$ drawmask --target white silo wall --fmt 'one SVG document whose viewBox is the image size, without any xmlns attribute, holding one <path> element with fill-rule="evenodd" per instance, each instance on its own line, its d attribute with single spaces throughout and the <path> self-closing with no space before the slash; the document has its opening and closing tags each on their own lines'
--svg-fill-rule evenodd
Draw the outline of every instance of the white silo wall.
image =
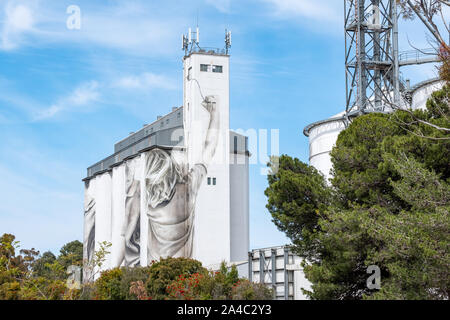
<svg viewBox="0 0 450 320">
<path fill-rule="evenodd" d="M 99 243 L 105 241 L 111 243 L 110 252 L 101 269 L 105 270 L 111 268 L 126 265 L 125 240 L 124 233 L 130 222 L 126 207 L 127 201 L 133 201 L 133 198 L 139 197 L 139 213 L 140 218 L 139 231 L 139 242 L 140 266 L 148 265 L 153 243 L 150 237 L 149 206 L 147 199 L 146 176 L 145 169 L 147 156 L 151 151 L 147 151 L 114 167 L 110 171 L 99 174 L 90 180 L 85 192 L 95 200 L 95 251 L 100 249 Z M 200 261 L 206 266 L 217 265 L 222 261 L 230 262 L 232 256 L 240 261 L 246 259 L 248 248 L 248 160 L 243 159 L 244 164 L 233 164 L 231 174 L 234 181 L 232 187 L 235 188 L 232 199 L 221 195 L 222 190 L 231 186 L 221 184 L 226 183 L 217 178 L 217 185 L 207 185 L 206 180 L 202 182 L 197 197 L 211 208 L 216 208 L 216 210 L 208 210 L 196 207 L 194 218 L 193 235 L 193 252 L 191 257 Z M 139 195 L 135 189 L 130 195 L 127 191 L 131 180 L 139 182 Z M 230 222 L 238 229 L 230 233 Z M 234 210 L 223 210 L 231 204 Z M 130 176 L 130 169 L 135 173 Z M 87 223 L 84 229 L 89 230 Z"/>
<path fill-rule="evenodd" d="M 311 129 L 309 134 L 310 152 L 309 163 L 323 174 L 327 180 L 331 177 L 330 171 L 332 167 L 331 159 L 329 154 L 336 142 L 338 135 L 345 127 L 342 120 L 331 120 L 331 121 L 316 125 Z"/>
<path fill-rule="evenodd" d="M 111 253 L 112 265 L 119 265 L 122 263 L 121 259 L 124 249 L 121 242 L 122 233 L 122 229 L 125 217 L 125 167 L 123 166 L 119 166 L 112 169 L 112 221 L 111 225 L 112 233 L 112 242 Z"/>
<path fill-rule="evenodd" d="M 95 249 L 97 252 L 100 248 L 100 243 L 105 242 L 111 243 L 111 225 L 112 201 L 111 192 L 112 188 L 111 173 L 108 172 L 95 177 L 95 183 L 94 196 L 96 204 L 95 223 Z M 101 269 L 104 270 L 110 268 L 111 262 L 111 255 L 107 255 L 106 260 L 103 264 Z"/>
<path fill-rule="evenodd" d="M 234 262 L 239 262 L 247 260 L 249 247 L 249 218 L 248 214 L 249 210 L 249 163 L 247 155 L 238 153 L 234 154 L 230 154 L 230 227 L 231 255 L 230 260 Z"/>
<path fill-rule="evenodd" d="M 233 156 L 230 152 L 229 109 L 229 56 L 218 51 L 194 52 L 184 56 L 183 108 L 178 108 L 168 116 L 162 118 L 117 143 L 114 154 L 88 168 L 88 177 L 84 179 L 86 186 L 85 217 L 94 216 L 93 202 L 95 205 L 95 250 L 99 249 L 98 243 L 104 241 L 112 243 L 109 255 L 103 269 L 121 266 L 148 265 L 153 259 L 157 260 L 161 257 L 190 257 L 201 261 L 204 266 L 217 265 L 222 261 L 245 260 L 249 249 L 248 206 L 248 152 Z M 86 230 L 94 230 L 92 221 L 86 219 Z M 176 127 L 183 139 L 178 135 L 174 141 L 174 132 L 166 131 Z M 243 161 L 242 165 L 229 164 L 235 157 Z M 85 247 L 89 244 L 85 236 Z"/>
<path fill-rule="evenodd" d="M 189 168 L 193 168 L 196 164 L 203 163 L 207 166 L 207 174 L 198 191 L 195 205 L 193 257 L 201 261 L 206 265 L 215 264 L 221 260 L 230 261 L 230 204 L 229 125 L 229 56 L 223 55 L 213 55 L 201 53 L 192 53 L 184 58 L 184 79 L 183 83 L 184 89 L 184 138 Z M 213 96 L 216 101 L 220 121 L 217 128 L 218 140 L 213 157 L 210 161 L 204 159 L 205 139 L 209 123 L 210 113 L 202 106 L 203 98 Z M 211 72 L 212 66 L 222 66 L 222 72 Z M 209 185 L 205 182 L 208 178 L 215 179 L 216 185 Z M 202 71 L 201 65 L 208 66 L 208 71 Z"/>
<path fill-rule="evenodd" d="M 140 213 L 140 240 L 141 244 L 140 257 L 140 266 L 148 266 L 148 243 L 149 239 L 148 234 L 149 227 L 148 218 L 146 212 L 147 204 L 147 195 L 145 185 L 145 161 L 146 153 L 143 153 L 138 156 L 136 160 L 138 163 L 137 178 L 140 182 L 140 196 L 141 200 Z"/>
<path fill-rule="evenodd" d="M 441 81 L 435 81 L 422 86 L 421 86 L 415 90 L 414 91 L 412 95 L 412 101 L 411 106 L 413 110 L 418 109 L 426 109 L 426 103 L 428 99 L 434 91 L 440 90 L 443 86 L 444 83 Z"/>
</svg>

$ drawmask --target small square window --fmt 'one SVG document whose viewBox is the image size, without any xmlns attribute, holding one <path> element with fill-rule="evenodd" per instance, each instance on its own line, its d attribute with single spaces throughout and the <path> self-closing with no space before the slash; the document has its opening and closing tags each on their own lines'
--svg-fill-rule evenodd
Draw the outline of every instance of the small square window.
<svg viewBox="0 0 450 320">
<path fill-rule="evenodd" d="M 223 67 L 218 65 L 214 65 L 212 68 L 212 72 L 217 73 L 222 73 L 223 71 Z"/>
<path fill-rule="evenodd" d="M 205 64 L 201 64 L 200 67 L 200 71 L 204 72 L 208 72 L 209 66 L 210 65 Z"/>
</svg>

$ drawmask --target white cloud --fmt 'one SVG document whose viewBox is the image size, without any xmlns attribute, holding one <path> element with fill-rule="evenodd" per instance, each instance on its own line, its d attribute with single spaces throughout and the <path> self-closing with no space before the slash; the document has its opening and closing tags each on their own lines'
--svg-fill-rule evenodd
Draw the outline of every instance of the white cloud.
<svg viewBox="0 0 450 320">
<path fill-rule="evenodd" d="M 99 85 L 97 81 L 91 81 L 81 85 L 74 90 L 69 96 L 59 99 L 56 103 L 45 109 L 38 112 L 34 120 L 42 120 L 52 118 L 58 115 L 63 111 L 83 111 L 82 106 L 85 111 L 87 107 L 90 107 L 90 104 L 98 100 L 100 96 L 99 90 L 98 89 Z"/>
<path fill-rule="evenodd" d="M 316 21 L 320 21 L 324 23 L 330 22 L 343 24 L 343 18 L 342 0 L 322 0 L 318 1 L 304 0 L 261 0 L 264 2 L 271 4 L 274 8 L 274 14 L 280 17 L 293 18 L 298 17 L 302 17 Z"/>
<path fill-rule="evenodd" d="M 16 0 L 5 3 L 0 2 L 0 12 L 5 11 L 3 24 L 0 17 L 0 50 L 8 50 L 15 49 L 26 44 L 68 44 L 92 48 L 92 46 L 122 50 L 128 54 L 135 55 L 151 55 L 166 54 L 171 51 L 174 45 L 179 45 L 180 26 L 184 25 L 183 18 L 178 15 L 171 17 L 159 13 L 160 8 L 155 3 L 144 1 L 121 1 L 107 6 L 96 2 L 80 2 L 81 14 L 81 30 L 70 30 L 66 28 L 66 19 L 70 16 L 66 13 L 64 5 L 48 0 Z"/>
<path fill-rule="evenodd" d="M 32 28 L 33 24 L 34 23 L 32 14 L 30 9 L 27 7 L 23 5 L 17 5 L 17 6 L 13 8 L 9 8 L 7 15 L 8 23 L 11 28 L 15 30 L 29 30 Z"/>
<path fill-rule="evenodd" d="M 231 0 L 206 0 L 206 3 L 213 6 L 218 10 L 221 12 L 225 13 L 229 13 L 230 12 L 231 4 Z"/>
<path fill-rule="evenodd" d="M 35 19 L 32 12 L 33 12 L 31 8 L 23 4 L 18 4 L 11 2 L 7 2 L 5 9 L 5 18 L 0 35 L 0 48 L 7 50 L 15 49 L 18 45 L 22 38 L 23 33 L 27 32 L 32 31 L 35 23 Z"/>
<path fill-rule="evenodd" d="M 171 90 L 176 89 L 176 85 L 174 84 L 172 80 L 164 76 L 146 72 L 139 75 L 132 75 L 121 78 L 114 83 L 113 86 L 125 89 L 133 89 L 148 90 L 154 88 L 158 88 Z"/>
<path fill-rule="evenodd" d="M 33 121 L 39 121 L 57 118 L 65 113 L 76 112 L 87 112 L 92 110 L 99 104 L 104 103 L 103 99 L 110 102 L 111 98 L 114 94 L 121 96 L 127 96 L 129 90 L 150 91 L 151 89 L 176 90 L 177 87 L 173 80 L 165 76 L 156 74 L 149 72 L 145 72 L 137 75 L 129 75 L 102 82 L 94 81 L 94 80 L 83 83 L 74 89 L 69 95 L 61 97 L 53 104 L 46 108 L 42 108 L 29 110 L 32 114 Z"/>
</svg>

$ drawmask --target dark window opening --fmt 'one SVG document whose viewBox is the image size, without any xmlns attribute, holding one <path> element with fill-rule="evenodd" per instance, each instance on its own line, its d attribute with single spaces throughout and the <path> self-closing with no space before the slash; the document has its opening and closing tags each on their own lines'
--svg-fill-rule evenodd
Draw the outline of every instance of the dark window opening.
<svg viewBox="0 0 450 320">
<path fill-rule="evenodd" d="M 214 65 L 212 68 L 212 72 L 217 73 L 222 73 L 223 71 L 223 67 L 218 65 Z"/>
</svg>

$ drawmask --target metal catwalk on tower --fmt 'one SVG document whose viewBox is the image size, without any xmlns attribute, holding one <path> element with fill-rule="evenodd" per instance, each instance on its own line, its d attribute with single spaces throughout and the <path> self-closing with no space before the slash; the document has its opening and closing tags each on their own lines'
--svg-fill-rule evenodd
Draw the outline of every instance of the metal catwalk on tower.
<svg viewBox="0 0 450 320">
<path fill-rule="evenodd" d="M 395 0 L 344 0 L 345 20 L 345 57 L 346 79 L 346 115 L 359 114 L 372 111 L 386 111 L 394 103 L 399 103 L 400 91 L 398 49 L 398 25 L 397 6 Z"/>
</svg>

